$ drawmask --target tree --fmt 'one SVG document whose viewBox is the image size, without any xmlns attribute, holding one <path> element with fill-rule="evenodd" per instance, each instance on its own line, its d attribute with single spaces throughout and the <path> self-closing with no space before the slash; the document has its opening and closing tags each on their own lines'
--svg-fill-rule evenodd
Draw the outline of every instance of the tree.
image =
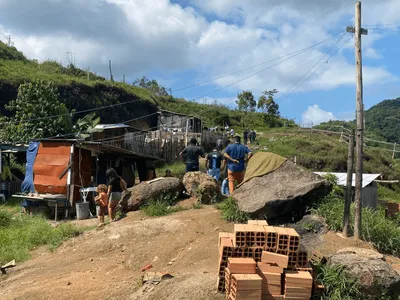
<svg viewBox="0 0 400 300">
<path fill-rule="evenodd" d="M 59 101 L 59 96 L 57 88 L 51 82 L 36 81 L 19 85 L 17 99 L 11 101 L 4 107 L 9 111 L 14 113 L 14 117 L 8 118 L 3 118 L 4 126 L 1 132 L 1 139 L 6 142 L 27 142 L 36 139 L 46 138 L 69 132 L 72 128 L 71 117 L 65 105 Z"/>
<path fill-rule="evenodd" d="M 275 89 L 272 90 L 263 92 L 262 96 L 259 97 L 257 108 L 262 110 L 271 116 L 280 116 L 279 107 L 279 106 L 274 100 L 274 95 L 278 93 L 279 92 Z"/>
<path fill-rule="evenodd" d="M 169 96 L 171 92 L 171 90 L 161 85 L 155 80 L 149 80 L 144 76 L 135 80 L 133 83 L 134 86 L 139 86 L 146 89 L 152 94 L 159 97 L 165 96 Z"/>
<path fill-rule="evenodd" d="M 100 123 L 100 117 L 96 117 L 96 113 L 92 112 L 77 121 L 73 128 L 73 130 L 75 134 L 75 138 L 80 139 L 85 139 L 91 136 L 92 133 L 98 132 L 102 132 L 103 130 L 95 127 Z"/>
<path fill-rule="evenodd" d="M 240 111 L 248 112 L 249 111 L 254 112 L 255 110 L 256 104 L 257 104 L 251 91 L 244 91 L 241 93 L 237 95 L 238 99 L 236 102 Z"/>
</svg>

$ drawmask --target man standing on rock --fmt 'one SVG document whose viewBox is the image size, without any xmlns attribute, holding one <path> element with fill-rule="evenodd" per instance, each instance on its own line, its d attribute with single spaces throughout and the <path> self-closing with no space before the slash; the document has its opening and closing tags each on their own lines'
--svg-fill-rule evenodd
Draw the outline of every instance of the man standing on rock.
<svg viewBox="0 0 400 300">
<path fill-rule="evenodd" d="M 190 143 L 190 145 L 183 150 L 180 154 L 180 158 L 185 159 L 186 167 L 186 172 L 192 172 L 199 171 L 199 157 L 205 157 L 205 155 L 202 149 L 198 146 L 197 147 L 197 142 L 196 138 L 191 138 Z"/>
<path fill-rule="evenodd" d="M 224 158 L 220 151 L 216 148 L 214 148 L 212 153 L 209 153 L 206 158 L 206 167 L 208 171 L 208 175 L 212 176 L 214 179 L 218 181 L 220 177 L 221 171 L 221 164 L 222 166 L 222 170 L 224 167 L 224 163 L 223 158 Z"/>
<path fill-rule="evenodd" d="M 241 140 L 239 136 L 235 136 L 235 143 L 228 146 L 225 151 L 224 156 L 227 159 L 229 188 L 230 194 L 234 191 L 235 187 L 235 180 L 239 185 L 243 181 L 244 177 L 245 165 L 245 160 L 251 158 L 252 154 L 249 148 L 241 144 Z"/>
</svg>

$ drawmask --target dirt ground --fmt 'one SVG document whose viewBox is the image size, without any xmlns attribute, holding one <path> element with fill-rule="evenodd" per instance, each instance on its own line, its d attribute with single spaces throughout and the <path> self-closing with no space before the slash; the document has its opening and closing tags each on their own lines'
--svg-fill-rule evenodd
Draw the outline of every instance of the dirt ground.
<svg viewBox="0 0 400 300">
<path fill-rule="evenodd" d="M 49 253 L 45 247 L 35 250 L 32 259 L 10 270 L 7 275 L 0 276 L 1 299 L 94 299 L 181 300 L 220 300 L 225 299 L 224 295 L 218 294 L 216 288 L 218 258 L 217 243 L 219 231 L 233 231 L 233 225 L 222 220 L 219 211 L 212 206 L 204 206 L 203 208 L 184 211 L 165 217 L 151 218 L 146 217 L 140 212 L 129 213 L 126 218 L 111 224 L 100 230 L 93 230 L 66 242 L 53 253 Z M 343 239 L 333 232 L 322 236 L 315 236 L 313 246 L 322 250 L 324 254 L 331 254 L 341 248 L 358 244 L 350 239 Z M 157 285 L 141 285 L 141 273 L 140 268 L 151 263 L 154 267 L 148 271 L 169 272 L 174 278 L 166 280 Z M 87 225 L 94 225 L 96 220 L 78 221 Z"/>
</svg>

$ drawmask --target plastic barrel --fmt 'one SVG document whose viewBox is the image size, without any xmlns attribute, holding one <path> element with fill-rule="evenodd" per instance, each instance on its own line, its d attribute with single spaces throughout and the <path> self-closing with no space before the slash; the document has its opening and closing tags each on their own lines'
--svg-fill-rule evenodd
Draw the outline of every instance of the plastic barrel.
<svg viewBox="0 0 400 300">
<path fill-rule="evenodd" d="M 89 208 L 89 202 L 78 202 L 80 203 L 76 203 L 76 211 L 77 219 L 80 220 L 87 219 L 90 217 Z"/>
</svg>

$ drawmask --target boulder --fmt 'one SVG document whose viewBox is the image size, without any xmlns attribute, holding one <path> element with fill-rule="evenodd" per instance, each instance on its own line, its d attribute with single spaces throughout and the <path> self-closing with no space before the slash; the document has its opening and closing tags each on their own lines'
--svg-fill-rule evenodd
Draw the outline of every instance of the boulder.
<svg viewBox="0 0 400 300">
<path fill-rule="evenodd" d="M 263 176 L 252 178 L 240 185 L 238 189 L 233 192 L 232 196 L 237 202 L 240 210 L 249 214 L 253 218 L 264 216 L 270 221 L 282 219 L 280 222 L 287 222 L 299 219 L 303 216 L 307 206 L 316 199 L 328 195 L 331 190 L 331 185 L 318 175 L 306 170 L 290 161 L 287 160 L 277 169 Z"/>
<path fill-rule="evenodd" d="M 166 198 L 172 199 L 177 198 L 183 193 L 184 187 L 182 183 L 178 178 L 169 177 L 167 178 L 158 178 L 147 182 L 143 182 L 128 189 L 123 195 L 120 204 L 124 210 L 128 211 L 132 211 L 140 209 L 141 205 L 152 200 Z"/>
<path fill-rule="evenodd" d="M 183 179 L 183 183 L 188 194 L 193 197 L 197 197 L 201 203 L 207 204 L 212 203 L 218 201 L 221 195 L 220 192 L 220 188 L 218 182 L 212 177 L 202 172 L 189 172 L 185 174 Z"/>
<path fill-rule="evenodd" d="M 329 259 L 328 264 L 333 265 L 341 265 L 345 267 L 345 271 L 348 276 L 356 280 L 359 284 L 362 293 L 367 296 L 374 296 L 379 297 L 383 291 L 391 292 L 395 299 L 400 296 L 400 277 L 387 262 L 385 262 L 383 255 L 373 250 L 352 247 L 350 248 L 345 248 L 340 250 Z"/>
</svg>

